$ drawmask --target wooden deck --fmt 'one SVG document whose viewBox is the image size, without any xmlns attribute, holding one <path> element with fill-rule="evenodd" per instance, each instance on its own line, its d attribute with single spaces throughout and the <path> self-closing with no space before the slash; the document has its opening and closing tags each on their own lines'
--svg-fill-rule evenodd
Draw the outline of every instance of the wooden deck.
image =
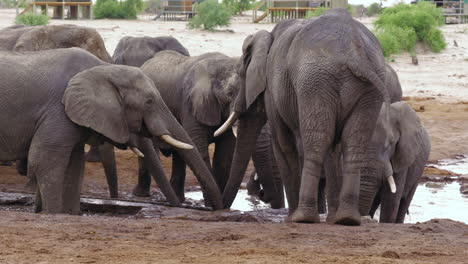
<svg viewBox="0 0 468 264">
<path fill-rule="evenodd" d="M 66 19 L 64 18 L 73 19 L 91 19 L 91 11 L 92 5 L 91 1 L 78 1 L 70 2 L 62 1 L 64 2 L 50 1 L 36 1 L 38 2 L 33 2 L 28 5 L 28 7 L 23 10 L 20 15 L 25 13 L 30 12 L 36 13 L 36 9 L 40 8 L 42 14 L 48 14 L 48 8 L 50 7 L 54 8 L 53 14 L 53 18 Z M 66 18 L 64 10 L 68 9 L 68 15 Z"/>
</svg>

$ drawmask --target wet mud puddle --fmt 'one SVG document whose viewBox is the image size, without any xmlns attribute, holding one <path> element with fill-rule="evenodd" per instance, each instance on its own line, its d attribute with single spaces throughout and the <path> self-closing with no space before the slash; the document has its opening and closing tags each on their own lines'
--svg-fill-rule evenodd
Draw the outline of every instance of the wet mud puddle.
<svg viewBox="0 0 468 264">
<path fill-rule="evenodd" d="M 131 196 L 124 195 L 124 200 L 113 200 L 90 198 L 81 198 L 81 209 L 84 215 L 100 215 L 132 218 L 137 219 L 141 218 L 154 219 L 181 219 L 201 221 L 261 222 L 283 222 L 287 214 L 287 209 L 270 209 L 269 205 L 261 201 L 256 197 L 248 195 L 246 189 L 241 189 L 238 194 L 230 210 L 212 212 L 203 207 L 203 196 L 200 190 L 186 192 L 187 201 L 182 208 L 168 207 L 167 203 L 160 201 L 135 199 Z M 416 192 L 409 210 L 409 214 L 405 219 L 406 224 L 426 221 L 436 218 L 447 218 L 468 224 L 468 192 L 463 193 L 468 184 L 467 178 L 456 176 L 449 182 L 439 182 L 429 181 L 420 184 Z M 0 210 L 33 212 L 33 196 L 26 194 L 0 192 Z M 444 160 L 432 166 L 468 176 L 468 156 L 460 156 L 456 159 Z M 326 215 L 321 215 L 322 221 L 325 221 Z M 374 219 L 378 219 L 378 213 Z"/>
</svg>

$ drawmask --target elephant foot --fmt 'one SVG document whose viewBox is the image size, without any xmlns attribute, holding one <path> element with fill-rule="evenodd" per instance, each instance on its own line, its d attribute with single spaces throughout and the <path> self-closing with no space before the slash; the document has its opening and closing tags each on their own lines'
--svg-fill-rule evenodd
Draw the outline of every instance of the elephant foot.
<svg viewBox="0 0 468 264">
<path fill-rule="evenodd" d="M 25 185 L 25 186 L 28 190 L 32 191 L 36 190 L 37 186 L 36 182 L 34 180 L 30 179 L 29 179 Z"/>
<path fill-rule="evenodd" d="M 283 208 L 285 207 L 284 200 L 279 199 L 275 199 L 275 200 L 270 201 L 270 205 L 272 209 L 278 209 Z"/>
<path fill-rule="evenodd" d="M 140 186 L 137 185 L 133 190 L 133 192 L 132 192 L 135 196 L 142 197 L 149 197 L 150 195 L 150 189 L 148 188 L 144 188 Z"/>
<path fill-rule="evenodd" d="M 85 156 L 85 160 L 88 162 L 101 162 L 101 160 L 98 148 L 96 147 L 91 147 L 91 149 L 87 152 Z"/>
<path fill-rule="evenodd" d="M 181 203 L 185 202 L 185 197 L 184 193 L 180 194 L 176 194 L 178 198 Z"/>
<path fill-rule="evenodd" d="M 293 222 L 300 223 L 320 223 L 320 218 L 318 212 L 312 208 L 308 207 L 298 207 L 291 217 L 291 221 Z"/>
<path fill-rule="evenodd" d="M 326 222 L 329 223 L 334 223 L 336 218 L 336 215 L 331 213 L 328 213 L 327 215 Z"/>
<path fill-rule="evenodd" d="M 347 209 L 349 210 L 338 210 L 335 217 L 334 222 L 336 224 L 353 226 L 357 226 L 361 224 L 361 218 L 360 214 L 357 210 L 353 210 Z"/>
</svg>

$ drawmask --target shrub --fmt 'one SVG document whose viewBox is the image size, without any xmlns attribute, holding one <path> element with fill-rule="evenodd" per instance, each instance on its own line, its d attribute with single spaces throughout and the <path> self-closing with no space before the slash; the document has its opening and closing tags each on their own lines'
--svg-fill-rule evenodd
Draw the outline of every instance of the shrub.
<svg viewBox="0 0 468 264">
<path fill-rule="evenodd" d="M 391 25 L 383 28 L 378 28 L 375 33 L 382 47 L 383 52 L 385 57 L 398 53 L 404 50 L 411 52 L 413 51 L 416 43 L 417 38 L 414 30 L 410 28 L 403 28 Z"/>
<path fill-rule="evenodd" d="M 222 0 L 223 4 L 224 4 L 230 8 L 232 14 L 242 14 L 242 12 L 250 9 L 251 7 L 252 9 L 251 1 L 249 0 Z"/>
<path fill-rule="evenodd" d="M 367 9 L 366 15 L 370 17 L 382 13 L 382 6 L 378 3 L 372 3 Z"/>
<path fill-rule="evenodd" d="M 207 0 L 203 2 L 195 5 L 194 10 L 195 8 L 196 15 L 189 21 L 188 26 L 191 29 L 198 28 L 202 28 L 206 30 L 214 30 L 218 26 L 228 26 L 230 23 L 230 19 L 232 14 L 230 8 L 224 4 L 220 4 L 215 0 Z"/>
<path fill-rule="evenodd" d="M 127 0 L 123 2 L 119 2 L 116 0 L 97 0 L 93 8 L 94 17 L 97 19 L 109 18 L 124 19 L 136 19 L 138 12 L 144 11 L 144 4 L 142 0 Z"/>
<path fill-rule="evenodd" d="M 46 25 L 49 23 L 49 18 L 47 15 L 41 14 L 38 15 L 36 14 L 31 13 L 27 13 L 16 17 L 15 22 L 17 24 L 22 24 L 27 26 Z"/>
<path fill-rule="evenodd" d="M 413 42 L 413 36 L 416 36 L 416 40 L 425 43 L 435 52 L 440 52 L 446 45 L 441 32 L 437 27 L 442 24 L 442 16 L 441 11 L 432 4 L 424 2 L 419 2 L 415 5 L 399 4 L 385 9 L 379 17 L 374 23 L 376 27 L 376 33 L 377 37 L 381 43 L 384 50 L 384 54 L 388 55 L 406 50 L 411 52 L 414 48 L 416 41 Z M 398 40 L 400 49 L 390 48 L 394 46 L 389 44 L 395 41 L 390 39 L 390 34 L 394 34 L 394 38 Z M 411 35 L 411 42 L 405 37 Z M 384 48 L 389 48 L 388 51 Z M 412 31 L 413 33 L 408 33 Z"/>
</svg>

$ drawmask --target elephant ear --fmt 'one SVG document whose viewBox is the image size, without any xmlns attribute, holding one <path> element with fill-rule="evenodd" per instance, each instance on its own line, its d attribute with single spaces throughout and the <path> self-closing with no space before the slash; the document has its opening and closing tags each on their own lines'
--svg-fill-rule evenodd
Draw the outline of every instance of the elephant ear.
<svg viewBox="0 0 468 264">
<path fill-rule="evenodd" d="M 396 145 L 394 154 L 391 160 L 394 172 L 397 173 L 402 170 L 409 167 L 416 159 L 422 150 L 422 141 L 421 137 L 423 128 L 419 119 L 416 113 L 409 105 L 404 102 L 396 102 L 391 105 L 392 118 L 395 118 L 395 127 L 399 136 L 398 141 Z"/>
<path fill-rule="evenodd" d="M 209 64 L 215 62 L 210 59 L 205 59 L 193 65 L 184 79 L 183 87 L 186 94 L 185 98 L 188 99 L 186 103 L 189 108 L 189 110 L 198 121 L 209 126 L 218 126 L 221 122 L 221 107 L 213 91 L 213 83 L 211 78 L 211 74 L 209 70 Z"/>
<path fill-rule="evenodd" d="M 271 34 L 265 30 L 261 30 L 254 35 L 246 38 L 243 44 L 243 54 L 241 58 L 242 64 L 240 71 L 241 75 L 245 73 L 245 109 L 248 109 L 260 94 L 264 92 L 266 88 L 266 65 L 268 53 L 273 40 Z"/>
<path fill-rule="evenodd" d="M 63 97 L 62 102 L 65 106 L 65 111 L 68 117 L 75 123 L 81 126 L 90 128 L 115 142 L 123 144 L 127 142 L 129 138 L 129 130 L 127 122 L 125 118 L 125 111 L 121 96 L 117 87 L 110 81 L 118 75 L 123 76 L 121 71 L 116 72 L 114 71 L 109 75 L 109 71 L 105 68 L 114 67 L 118 70 L 118 66 L 97 66 L 77 74 L 69 81 Z"/>
</svg>

